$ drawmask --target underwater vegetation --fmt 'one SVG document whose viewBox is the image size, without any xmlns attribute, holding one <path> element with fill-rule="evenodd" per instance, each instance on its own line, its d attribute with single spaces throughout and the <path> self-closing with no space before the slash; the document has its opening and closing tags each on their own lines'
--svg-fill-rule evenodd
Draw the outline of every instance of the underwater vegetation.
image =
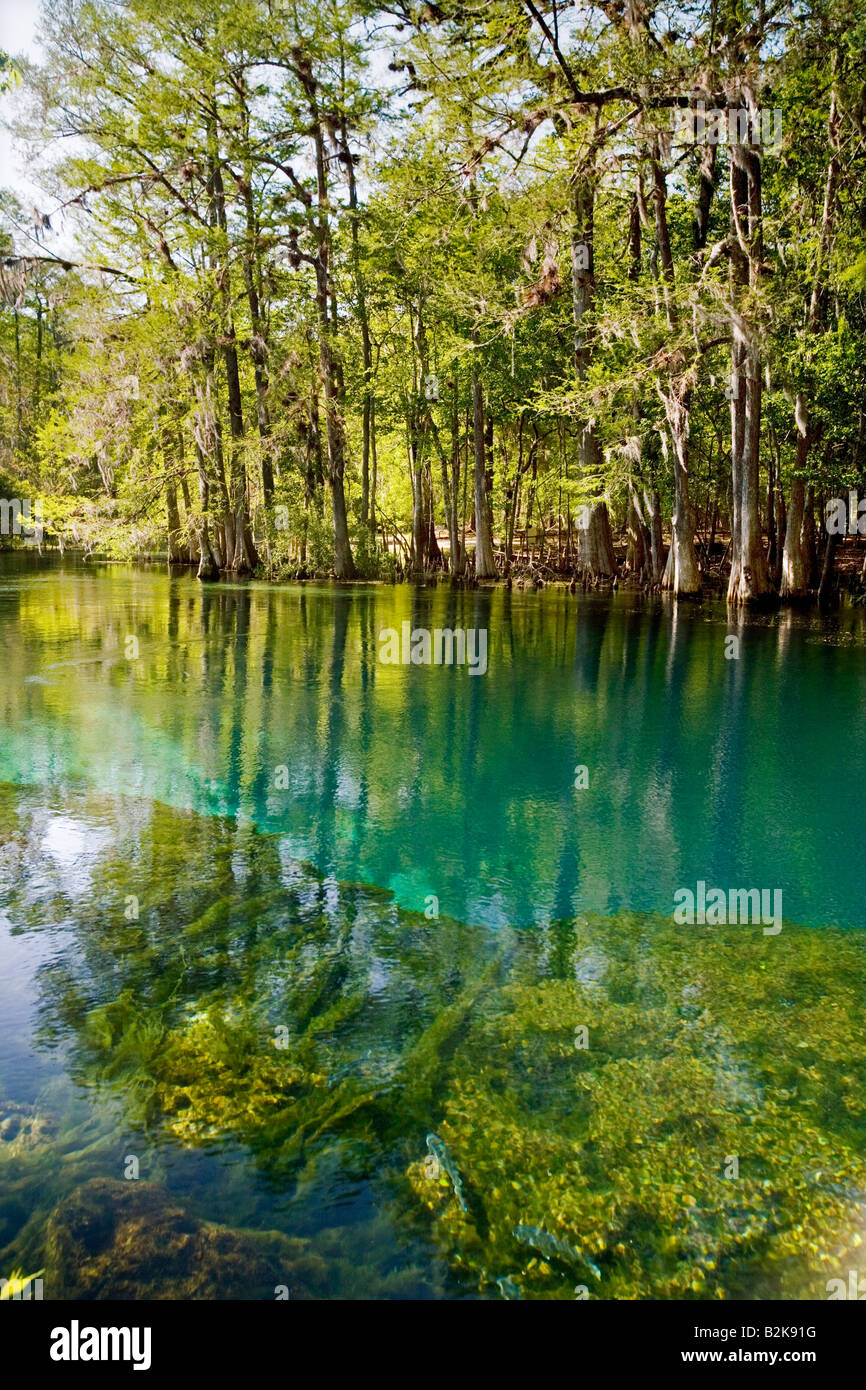
<svg viewBox="0 0 866 1390">
<path fill-rule="evenodd" d="M 23 1297 L 28 1289 L 29 1285 L 43 1274 L 45 1270 L 39 1270 L 32 1274 L 24 1277 L 22 1270 L 15 1270 L 6 1279 L 0 1279 L 0 1301 Z"/>
<path fill-rule="evenodd" d="M 114 827 L 91 854 L 86 894 L 50 875 L 40 854 L 37 794 L 0 788 L 0 827 L 21 871 L 0 901 L 16 932 L 54 942 L 37 972 L 38 1051 L 53 1058 L 78 1095 L 77 1108 L 21 1099 L 0 1103 L 0 1267 L 45 1268 L 48 1297 L 273 1297 L 273 1283 L 297 1286 L 299 1296 L 545 1298 L 696 1299 L 817 1297 L 862 1246 L 866 1232 L 866 939 L 858 932 L 790 925 L 772 939 L 743 928 L 684 928 L 645 913 L 577 917 L 531 931 L 489 930 L 401 910 L 381 888 L 326 880 L 283 854 L 279 839 L 219 818 L 68 795 L 57 803 L 85 824 Z M 143 1182 L 120 1182 L 125 1153 L 143 1154 Z M 212 1185 L 196 1188 L 186 1165 L 210 1155 Z M 143 884 L 138 917 L 123 916 L 131 881 Z M 154 1240 L 136 1250 L 130 1233 L 147 1225 Z M 244 1258 L 257 1276 L 242 1280 Z"/>
<path fill-rule="evenodd" d="M 785 927 L 774 951 L 710 929 L 685 939 L 666 923 L 623 916 L 615 921 L 557 924 L 555 935 L 570 951 L 572 971 L 559 979 L 529 938 L 514 977 L 473 1021 L 462 1057 L 450 1080 L 440 1126 L 469 1189 L 482 1200 L 488 1229 L 483 1233 L 438 1191 L 432 1197 L 436 1238 L 454 1265 L 483 1288 L 507 1273 L 525 1296 L 573 1297 L 572 1284 L 583 1284 L 591 1297 L 714 1298 L 820 1297 L 843 1258 L 863 1247 L 866 1174 L 863 1152 L 866 1045 L 861 1012 L 866 954 L 858 934 Z M 575 1047 L 576 1031 L 588 1028 L 588 1047 Z"/>
<path fill-rule="evenodd" d="M 327 1269 L 324 1260 L 309 1250 L 309 1243 L 274 1231 L 233 1230 L 195 1218 L 156 1183 L 95 1179 L 81 1185 L 51 1214 L 46 1231 L 46 1258 L 56 1274 L 51 1296 L 62 1299 L 195 1299 L 213 1297 L 228 1299 L 273 1299 L 275 1287 L 283 1285 L 294 1300 L 320 1296 L 327 1290 Z"/>
</svg>

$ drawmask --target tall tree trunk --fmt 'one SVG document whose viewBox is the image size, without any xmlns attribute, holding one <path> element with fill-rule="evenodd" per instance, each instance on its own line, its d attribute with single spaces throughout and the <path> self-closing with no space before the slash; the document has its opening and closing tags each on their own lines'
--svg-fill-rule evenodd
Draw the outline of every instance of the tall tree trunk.
<svg viewBox="0 0 866 1390">
<path fill-rule="evenodd" d="M 261 466 L 263 497 L 266 513 L 272 509 L 274 496 L 274 477 L 272 457 L 268 444 L 271 434 L 270 416 L 268 403 L 269 381 L 267 366 L 268 345 L 258 289 L 255 282 L 254 266 L 245 264 L 245 275 L 252 332 L 250 351 L 253 364 L 256 396 L 256 409 L 258 432 L 263 445 L 261 452 Z"/>
<path fill-rule="evenodd" d="M 795 408 L 795 416 L 797 427 L 797 451 L 794 477 L 792 481 L 782 560 L 781 596 L 790 599 L 804 596 L 808 590 L 808 580 L 803 543 L 803 528 L 805 505 L 805 482 L 804 475 L 809 449 L 809 424 L 806 402 L 802 393 L 798 393 Z"/>
<path fill-rule="evenodd" d="M 430 527 L 429 528 L 428 495 L 423 450 L 424 440 L 418 418 L 417 406 L 414 402 L 411 408 L 412 416 L 409 422 L 409 448 L 413 495 L 413 515 L 411 553 L 411 570 L 422 575 L 427 565 Z"/>
<path fill-rule="evenodd" d="M 598 502 L 591 507 L 586 525 L 580 528 L 578 538 L 578 561 L 580 568 L 598 578 L 610 578 L 616 575 L 616 565 L 608 511 L 605 502 Z"/>
<path fill-rule="evenodd" d="M 810 501 L 807 518 L 805 503 L 805 478 L 810 448 L 815 435 L 811 429 L 806 393 L 797 392 L 795 403 L 795 421 L 797 429 L 797 448 L 794 480 L 792 484 L 782 568 L 782 597 L 792 599 L 804 596 L 814 580 L 815 550 L 813 535 L 814 527 Z M 835 88 L 832 94 L 829 118 L 829 139 L 833 153 L 828 164 L 818 250 L 807 321 L 809 333 L 818 333 L 823 317 L 824 287 L 824 271 L 830 248 L 839 175 L 838 142 L 838 114 Z M 826 551 L 827 564 L 832 564 L 834 551 Z"/>
<path fill-rule="evenodd" d="M 787 511 L 785 498 L 780 485 L 776 489 L 776 527 L 778 540 L 777 549 L 777 557 L 775 570 L 771 577 L 773 584 L 777 587 L 781 587 L 783 558 L 783 548 L 787 530 Z"/>
<path fill-rule="evenodd" d="M 269 382 L 267 366 L 268 348 L 267 322 L 262 310 L 262 280 L 260 234 L 261 230 L 253 199 L 253 162 L 248 153 L 244 167 L 244 176 L 240 184 L 245 209 L 246 233 L 243 261 L 243 273 L 250 315 L 250 354 L 253 362 L 258 433 L 263 445 L 261 452 L 262 489 L 265 512 L 269 513 L 273 505 L 274 481 L 272 457 L 267 442 L 272 434 L 268 403 Z M 246 152 L 250 150 L 250 128 L 246 84 L 242 73 L 237 73 L 235 80 L 241 111 L 241 132 Z"/>
<path fill-rule="evenodd" d="M 761 600 L 770 590 L 761 532 L 759 486 L 762 385 L 761 364 L 755 328 L 739 317 L 735 322 L 732 355 L 732 477 L 734 498 L 736 542 L 732 549 L 732 565 L 727 597 L 730 603 L 749 603 Z M 732 251 L 732 290 L 735 309 L 741 303 L 743 287 L 757 288 L 763 255 L 760 157 L 756 152 L 741 144 L 731 147 L 731 210 L 736 245 Z"/>
<path fill-rule="evenodd" d="M 197 405 L 193 417 L 193 428 L 196 444 L 201 495 L 204 483 L 204 518 L 208 535 L 208 550 L 218 570 L 227 569 L 234 550 L 234 524 L 225 477 L 222 446 L 222 431 L 215 385 L 215 349 L 209 341 L 201 353 L 200 372 L 193 368 L 193 386 Z M 215 485 L 216 497 L 212 497 L 212 481 Z M 210 529 L 209 520 L 213 525 L 213 533 Z"/>
<path fill-rule="evenodd" d="M 801 543 L 806 584 L 809 589 L 817 589 L 819 577 L 817 531 L 814 512 L 815 500 L 814 484 L 809 483 L 807 487 L 803 521 L 801 529 Z"/>
<path fill-rule="evenodd" d="M 710 221 L 710 211 L 715 188 L 715 175 L 717 156 L 717 145 L 708 143 L 705 147 L 699 167 L 697 200 L 693 214 L 692 231 L 692 244 L 694 269 L 697 274 L 700 270 L 700 252 L 706 248 Z"/>
<path fill-rule="evenodd" d="M 674 468 L 675 502 L 672 524 L 671 551 L 662 581 L 663 587 L 683 597 L 701 593 L 702 581 L 695 545 L 695 519 L 689 491 L 689 458 L 690 412 L 694 372 L 672 367 L 670 379 L 662 394 L 674 448 Z M 654 193 L 653 197 L 657 240 L 662 271 L 662 281 L 668 330 L 672 333 L 677 329 L 679 317 L 674 297 L 675 289 L 673 262 L 666 211 L 666 179 L 658 159 L 653 159 Z"/>
<path fill-rule="evenodd" d="M 671 549 L 661 585 L 678 596 L 691 596 L 701 594 L 702 580 L 695 547 L 695 518 L 689 490 L 688 458 L 691 382 L 689 378 L 681 376 L 671 382 L 664 394 L 665 408 L 670 427 L 674 450 L 675 507 L 672 517 Z"/>
<path fill-rule="evenodd" d="M 831 97 L 828 127 L 828 140 L 833 151 L 827 169 L 821 227 L 815 273 L 810 301 L 809 322 L 811 328 L 816 331 L 823 319 L 823 306 L 826 290 L 826 270 L 832 242 L 836 200 L 840 174 L 840 162 L 838 152 L 840 123 L 835 85 Z M 834 55 L 834 83 L 838 64 L 838 49 Z"/>
<path fill-rule="evenodd" d="M 759 453 L 762 395 L 761 365 L 758 352 L 754 344 L 749 344 L 746 355 L 746 402 L 743 449 L 741 461 L 740 550 L 736 585 L 729 587 L 729 597 L 733 602 L 746 603 L 758 600 L 769 592 L 769 582 L 760 526 Z"/>
<path fill-rule="evenodd" d="M 595 286 L 594 275 L 594 208 L 595 188 L 594 147 L 584 166 L 576 172 L 573 178 L 572 213 L 572 290 L 574 333 L 574 366 L 578 382 L 585 380 L 591 356 L 591 350 L 584 323 L 585 316 L 592 306 Z M 599 472 L 602 460 L 601 449 L 593 422 L 584 419 L 580 424 L 578 452 L 580 470 L 583 474 Z"/>
<path fill-rule="evenodd" d="M 495 577 L 496 572 L 491 530 L 491 522 L 487 491 L 487 467 L 483 389 L 476 370 L 473 370 L 472 386 L 473 404 L 474 486 L 476 543 L 475 556 L 475 574 L 477 578 Z"/>
<path fill-rule="evenodd" d="M 821 574 L 817 597 L 819 608 L 825 610 L 831 606 L 834 600 L 835 556 L 840 537 L 833 531 L 827 533 Z"/>
<path fill-rule="evenodd" d="M 768 465 L 768 479 L 766 508 L 768 544 L 767 562 L 769 575 L 772 575 L 776 565 L 777 557 L 777 538 L 775 508 L 775 492 L 774 461 L 771 455 Z"/>
<path fill-rule="evenodd" d="M 640 210 L 636 193 L 630 205 L 629 216 L 628 254 L 629 261 L 627 273 L 628 279 L 634 283 L 638 283 L 640 276 L 642 252 L 642 234 Z"/>
<path fill-rule="evenodd" d="M 652 571 L 652 578 L 654 583 L 660 583 L 662 578 L 665 566 L 660 497 L 657 489 L 644 489 L 644 503 L 649 526 L 650 536 Z"/>
<path fill-rule="evenodd" d="M 331 496 L 334 542 L 334 572 L 337 579 L 352 579 L 356 574 L 350 543 L 344 482 L 345 440 L 340 408 L 342 373 L 332 338 L 333 329 L 330 311 L 332 292 L 330 267 L 331 237 L 328 215 L 327 167 L 323 119 L 318 106 L 317 85 L 308 61 L 303 55 L 296 55 L 296 72 L 306 92 L 311 119 L 310 132 L 313 140 L 317 189 L 317 207 L 313 222 L 316 250 L 315 262 L 316 306 L 319 335 L 319 365 L 325 408 L 328 467 L 328 483 Z"/>
<path fill-rule="evenodd" d="M 445 488 L 450 548 L 449 568 L 451 576 L 455 577 L 463 573 L 464 561 L 462 552 L 459 525 L 459 498 L 461 461 L 460 452 L 458 393 L 456 378 L 452 384 L 452 395 L 450 419 L 451 441 L 451 469 L 450 492 Z M 443 476 L 445 472 L 445 465 L 443 460 Z"/>
<path fill-rule="evenodd" d="M 259 562 L 250 528 L 244 450 L 244 422 L 236 337 L 232 305 L 231 278 L 224 187 L 214 119 L 212 123 L 212 147 L 210 157 L 209 190 L 218 236 L 219 251 L 215 258 L 215 276 L 220 294 L 222 323 L 221 342 L 228 397 L 230 432 L 232 442 L 229 471 L 229 499 L 233 522 L 233 547 L 226 559 L 228 566 L 240 573 L 250 573 Z"/>
<path fill-rule="evenodd" d="M 442 471 L 446 514 L 448 493 L 447 462 L 440 441 L 428 393 L 430 370 L 423 301 L 420 296 L 414 319 L 413 345 L 417 355 L 418 379 L 410 409 L 410 431 L 414 492 L 412 556 L 414 569 L 421 572 L 442 559 L 435 531 L 432 476 L 427 450 L 431 440 L 439 455 Z"/>
<path fill-rule="evenodd" d="M 194 549 L 190 536 L 190 527 L 192 523 L 193 510 L 187 476 L 183 473 L 180 478 L 181 495 L 183 500 L 185 528 L 187 537 L 184 549 L 184 562 L 188 564 L 196 563 L 198 559 L 198 552 Z M 177 456 L 182 464 L 184 456 L 183 434 L 180 427 L 177 431 Z"/>
<path fill-rule="evenodd" d="M 631 508 L 635 533 L 635 549 L 640 571 L 646 579 L 655 579 L 652 552 L 652 540 L 650 528 L 645 515 L 638 491 L 630 480 L 629 485 Z"/>
<path fill-rule="evenodd" d="M 169 478 L 166 482 L 166 504 L 168 547 L 168 564 L 174 565 L 183 563 L 185 558 L 181 544 L 180 537 L 181 530 L 175 481 Z"/>
<path fill-rule="evenodd" d="M 359 210 L 354 165 L 355 161 L 349 146 L 347 121 L 344 115 L 340 125 L 342 159 L 346 170 L 349 194 L 349 206 L 352 258 L 358 320 L 361 332 L 364 379 L 362 394 L 362 470 L 361 525 L 370 529 L 371 535 L 375 535 L 375 527 L 370 518 L 370 473 L 371 439 L 373 426 L 372 389 L 373 358 L 366 298 L 366 286 L 361 263 L 359 232 Z"/>
<path fill-rule="evenodd" d="M 371 393 L 369 402 L 370 412 L 370 434 L 371 474 L 369 500 L 369 529 L 371 536 L 375 538 L 376 530 L 377 465 L 376 419 L 375 406 L 375 399 Z"/>
<path fill-rule="evenodd" d="M 219 575 L 219 563 L 217 557 L 213 554 L 209 532 L 208 514 L 209 510 L 209 482 L 207 474 L 206 459 L 201 446 L 196 442 L 196 448 L 200 509 L 200 521 L 197 527 L 197 532 L 199 551 L 199 566 L 197 576 L 199 580 L 206 581 L 217 579 Z"/>
</svg>

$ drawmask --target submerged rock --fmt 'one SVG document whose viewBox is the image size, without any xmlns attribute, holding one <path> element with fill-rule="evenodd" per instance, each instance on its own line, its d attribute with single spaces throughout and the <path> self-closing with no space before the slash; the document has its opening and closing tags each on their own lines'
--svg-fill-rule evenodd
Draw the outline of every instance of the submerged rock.
<svg viewBox="0 0 866 1390">
<path fill-rule="evenodd" d="M 291 1299 L 317 1297 L 325 1291 L 326 1262 L 309 1251 L 309 1243 L 277 1232 L 241 1231 L 203 1221 L 187 1212 L 158 1184 L 97 1178 L 78 1186 L 50 1215 L 46 1234 L 46 1292 L 51 1298 L 100 1300 L 275 1299 L 277 1289 L 285 1286 Z"/>
<path fill-rule="evenodd" d="M 0 1100 L 0 1151 L 12 1155 L 17 1155 L 25 1151 L 34 1149 L 50 1141 L 56 1133 L 58 1128 L 56 1119 L 49 1115 L 37 1113 L 27 1106 L 16 1102 Z"/>
</svg>

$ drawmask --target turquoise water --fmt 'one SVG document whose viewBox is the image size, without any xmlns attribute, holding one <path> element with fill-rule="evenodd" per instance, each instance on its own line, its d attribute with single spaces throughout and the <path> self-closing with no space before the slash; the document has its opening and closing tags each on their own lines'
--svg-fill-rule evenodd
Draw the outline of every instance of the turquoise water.
<svg viewBox="0 0 866 1390">
<path fill-rule="evenodd" d="M 80 785 L 248 821 L 282 836 L 288 852 L 343 880 L 361 880 L 392 889 L 400 905 L 423 910 L 429 893 L 438 896 L 441 911 L 477 924 L 527 926 L 588 909 L 671 911 L 675 888 L 704 879 L 710 884 L 782 888 L 786 916 L 801 922 L 866 926 L 866 900 L 856 843 L 866 787 L 866 697 L 862 676 L 866 645 L 859 611 L 823 623 L 787 614 L 735 627 L 722 605 L 644 604 L 634 597 L 456 593 L 446 589 L 220 586 L 217 590 L 145 571 L 75 569 L 25 578 L 7 575 L 0 594 L 5 719 L 0 779 L 34 785 Z M 378 662 L 378 632 L 408 620 L 416 627 L 488 628 L 489 672 L 473 678 L 465 668 L 393 666 Z M 725 635 L 740 634 L 740 660 L 725 660 Z M 126 636 L 138 637 L 140 657 L 124 658 Z M 575 789 L 576 766 L 587 766 L 588 788 Z M 276 789 L 279 766 L 288 768 L 288 789 Z"/>
<path fill-rule="evenodd" d="M 273 1297 L 282 1260 L 295 1297 L 500 1297 L 505 1274 L 529 1297 L 569 1297 L 580 1280 L 594 1297 L 799 1297 L 816 1295 L 863 1227 L 866 1049 L 862 1016 L 865 909 L 859 851 L 866 752 L 863 615 L 852 609 L 826 620 L 788 613 L 738 622 L 721 606 L 611 597 L 374 587 L 202 585 L 158 571 L 5 560 L 0 568 L 3 728 L 0 750 L 0 1264 L 46 1267 L 46 1295 Z M 119 1249 L 84 1275 L 80 1248 L 57 1224 L 58 1203 L 116 1202 L 121 1226 L 134 1191 L 177 1203 L 190 1219 L 307 1243 L 242 1257 L 255 1274 L 239 1284 L 227 1258 L 206 1256 L 196 1287 L 149 1251 L 118 1285 Z M 671 921 L 674 891 L 701 881 L 724 888 L 782 889 L 786 928 L 772 939 L 755 927 L 679 929 Z M 379 633 L 413 626 L 487 629 L 488 669 L 383 664 Z M 442 1136 L 468 1198 L 465 1212 L 425 1147 L 429 1131 Z M 557 1233 L 575 1256 L 548 1253 L 512 1239 L 515 1224 Z M 727 1154 L 742 1154 L 741 1186 L 720 1175 Z M 725 659 L 727 635 L 739 636 L 739 660 Z M 151 1190 L 128 1179 L 130 1154 Z M 153 1226 L 183 1222 L 154 1208 Z"/>
</svg>

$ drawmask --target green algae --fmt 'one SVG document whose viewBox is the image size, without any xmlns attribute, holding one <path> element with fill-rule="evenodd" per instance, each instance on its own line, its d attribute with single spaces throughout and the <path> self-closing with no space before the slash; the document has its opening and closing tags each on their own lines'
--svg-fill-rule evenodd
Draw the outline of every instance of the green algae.
<svg viewBox="0 0 866 1390">
<path fill-rule="evenodd" d="M 47 1260 L 56 1273 L 52 1296 L 63 1299 L 198 1299 L 202 1298 L 251 1299 L 274 1298 L 277 1287 L 287 1289 L 289 1298 L 321 1297 L 327 1287 L 327 1268 L 322 1258 L 310 1251 L 309 1242 L 291 1238 L 279 1232 L 233 1230 L 193 1217 L 161 1188 L 148 1182 L 134 1183 L 97 1179 L 79 1186 L 50 1216 L 46 1236 Z"/>
<path fill-rule="evenodd" d="M 818 1297 L 843 1255 L 858 1249 L 857 1204 L 866 1189 L 861 1100 L 866 1074 L 866 1042 L 859 1003 L 866 985 L 866 951 L 859 935 L 789 927 L 772 946 L 756 946 L 730 933 L 696 932 L 685 944 L 668 923 L 623 916 L 615 921 L 594 920 L 574 932 L 575 953 L 590 948 L 610 960 L 610 988 L 563 979 L 524 979 L 504 987 L 496 1010 L 479 1019 L 466 1044 L 466 1068 L 454 1078 L 441 1129 L 463 1173 L 484 1196 L 490 1234 L 483 1241 L 465 1229 L 450 1204 L 436 1203 L 433 1227 L 454 1265 L 483 1288 L 495 1282 L 507 1254 L 522 1274 L 524 1296 L 573 1297 L 556 1263 L 522 1258 L 512 1235 L 517 1224 L 535 1224 L 589 1252 L 602 1277 L 585 1281 L 592 1297 L 638 1298 Z M 575 1028 L 589 1027 L 589 1047 L 574 1048 Z M 684 998 L 700 999 L 700 1014 L 684 1006 Z M 615 1001 L 613 993 L 635 995 L 629 1004 Z"/>
<path fill-rule="evenodd" d="M 308 1235 L 312 1296 L 421 1297 L 502 1295 L 570 1300 L 582 1286 L 591 1298 L 822 1298 L 826 1283 L 862 1248 L 866 1153 L 866 941 L 861 933 L 790 925 L 771 940 L 749 928 L 683 928 L 651 915 L 584 916 L 531 932 L 493 932 L 402 910 L 380 889 L 330 883 L 280 855 L 278 839 L 234 822 L 83 797 L 56 798 L 65 815 L 116 829 L 90 857 L 86 889 L 51 874 L 38 854 L 39 801 L 18 789 L 0 788 L 0 830 L 9 835 L 21 872 L 0 903 L 20 934 L 54 934 L 54 946 L 38 969 L 38 1049 L 57 1058 L 76 1094 L 0 1106 L 0 1265 L 47 1269 L 46 1280 L 76 1289 L 75 1256 L 45 1249 L 47 1212 L 89 1182 L 120 1178 L 123 1154 L 142 1152 L 151 1179 L 216 1150 L 233 1154 L 233 1166 L 213 1171 L 204 1197 L 188 1197 L 195 1220 Z M 466 1209 L 426 1161 L 426 1134 L 440 1135 L 462 1180 Z M 350 1228 L 337 1219 L 345 1185 L 364 1194 L 365 1215 Z M 548 1236 L 539 1249 L 514 1234 L 527 1227 Z M 105 1267 L 93 1287 L 112 1287 L 118 1271 Z M 139 896 L 138 918 L 123 916 L 129 893 Z"/>
</svg>

